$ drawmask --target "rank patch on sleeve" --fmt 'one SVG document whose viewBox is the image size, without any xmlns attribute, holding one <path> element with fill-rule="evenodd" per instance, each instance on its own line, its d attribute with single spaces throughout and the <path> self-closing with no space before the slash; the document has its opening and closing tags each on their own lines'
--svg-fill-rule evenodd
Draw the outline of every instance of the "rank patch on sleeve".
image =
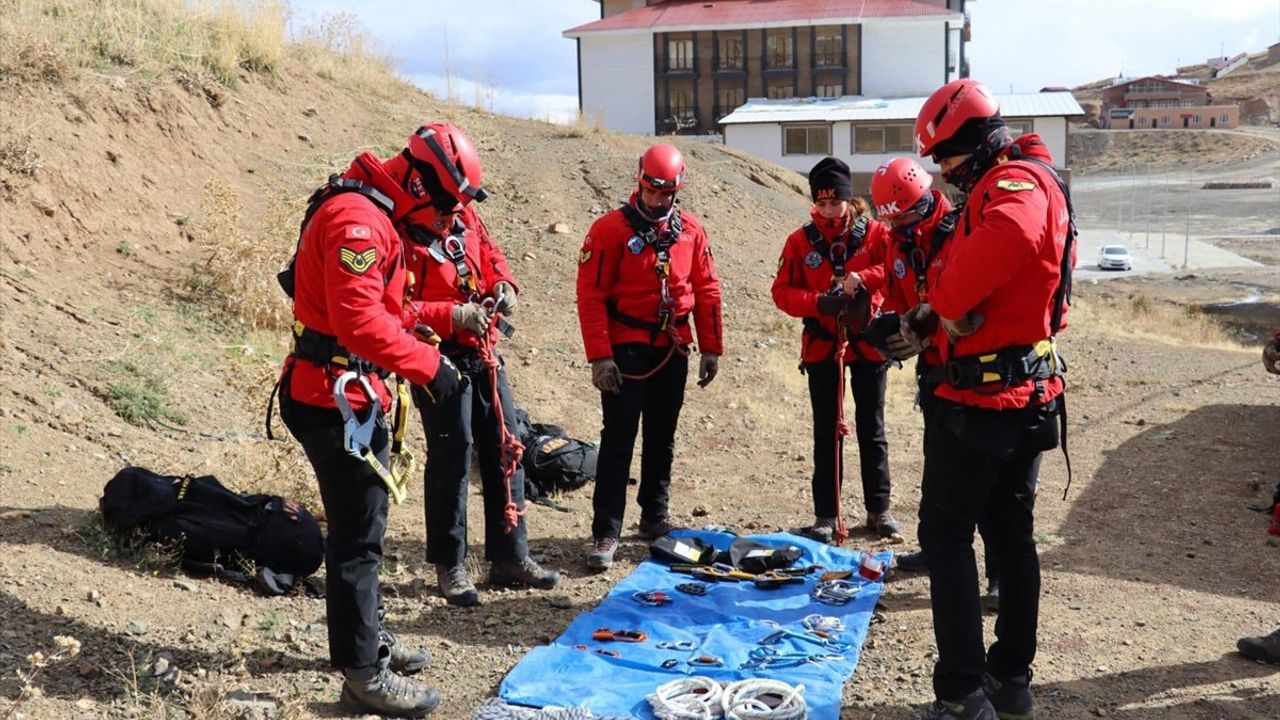
<svg viewBox="0 0 1280 720">
<path fill-rule="evenodd" d="M 345 246 L 339 249 L 339 262 L 354 274 L 361 275 L 376 263 L 377 257 L 376 248 L 369 248 L 358 252 Z"/>
<path fill-rule="evenodd" d="M 1013 192 L 1028 190 L 1035 188 L 1035 184 L 1029 181 L 1013 180 L 998 180 L 996 183 L 997 188 Z"/>
<path fill-rule="evenodd" d="M 579 264 L 584 264 L 588 262 L 592 256 L 592 251 L 585 249 L 580 252 L 579 260 Z"/>
</svg>

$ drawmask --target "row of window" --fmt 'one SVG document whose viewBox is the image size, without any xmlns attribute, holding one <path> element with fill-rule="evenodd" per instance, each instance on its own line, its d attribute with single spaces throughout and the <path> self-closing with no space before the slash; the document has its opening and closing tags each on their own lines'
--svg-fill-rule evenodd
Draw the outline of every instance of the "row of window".
<svg viewBox="0 0 1280 720">
<path fill-rule="evenodd" d="M 765 64 L 766 69 L 795 69 L 794 37 L 790 28 L 766 31 Z M 820 29 L 816 30 L 813 66 L 821 68 L 838 68 L 844 66 L 844 39 L 840 29 Z M 746 57 L 742 34 L 724 34 L 717 38 L 715 66 L 718 71 L 746 70 Z M 667 40 L 666 53 L 666 70 L 670 72 L 693 71 L 695 67 L 694 56 L 694 42 L 692 38 L 672 38 Z"/>
<path fill-rule="evenodd" d="M 909 153 L 914 150 L 913 137 L 913 123 L 888 123 L 884 124 L 857 124 L 852 127 L 851 145 L 857 154 L 879 154 L 897 152 Z M 783 155 L 828 155 L 832 154 L 831 141 L 832 125 L 784 126 Z M 1014 137 L 1031 132 L 1032 124 L 1029 120 L 1006 121 L 1010 132 Z"/>
<path fill-rule="evenodd" d="M 673 117 L 693 117 L 695 113 L 693 90 L 687 87 L 670 87 L 667 92 L 667 105 Z M 726 85 L 718 88 L 716 100 L 720 114 L 726 114 L 745 103 L 745 91 L 741 85 Z M 769 98 L 786 99 L 795 97 L 794 86 L 790 84 L 775 83 L 768 86 L 766 93 Z M 843 93 L 843 85 L 839 83 L 819 83 L 814 90 L 817 97 L 840 97 Z"/>
</svg>

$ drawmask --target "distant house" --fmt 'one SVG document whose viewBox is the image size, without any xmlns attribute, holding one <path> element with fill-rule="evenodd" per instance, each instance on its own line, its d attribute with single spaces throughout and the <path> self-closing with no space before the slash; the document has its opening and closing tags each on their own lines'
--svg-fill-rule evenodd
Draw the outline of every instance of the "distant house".
<svg viewBox="0 0 1280 720">
<path fill-rule="evenodd" d="M 717 132 L 718 121 L 750 98 L 838 97 L 847 95 L 912 96 L 925 94 L 955 78 L 967 76 L 966 44 L 970 35 L 964 0 L 601 0 L 601 19 L 564 31 L 564 35 L 578 44 L 579 103 L 581 111 L 613 130 L 644 134 L 696 134 Z"/>
<path fill-rule="evenodd" d="M 915 154 L 913 136 L 914 122 L 927 96 L 890 99 L 866 97 L 818 98 L 781 100 L 753 99 L 721 120 L 726 144 L 801 172 L 807 172 L 822 156 L 833 155 L 846 161 L 854 172 L 857 191 L 865 192 L 871 173 L 883 162 L 895 156 Z M 1083 116 L 1084 111 L 1071 93 L 1058 91 L 998 95 L 1002 113 L 1013 136 L 1034 132 L 1041 135 L 1058 166 L 1065 165 L 1068 128 L 1068 119 Z M 920 160 L 929 171 L 936 173 L 938 169 L 929 159 Z"/>
<path fill-rule="evenodd" d="M 1247 64 L 1249 60 L 1248 53 L 1242 52 L 1232 57 L 1223 59 L 1211 65 L 1212 69 L 1211 76 L 1215 78 L 1223 77 L 1235 70 Z"/>
<path fill-rule="evenodd" d="M 1267 62 L 1280 62 L 1280 42 L 1278 42 L 1267 47 Z"/>
<path fill-rule="evenodd" d="M 1239 107 L 1234 104 L 1214 105 L 1208 87 L 1159 76 L 1148 76 L 1116 84 L 1102 91 L 1101 126 L 1113 129 L 1168 128 L 1202 129 L 1207 128 L 1233 128 L 1239 126 Z"/>
</svg>

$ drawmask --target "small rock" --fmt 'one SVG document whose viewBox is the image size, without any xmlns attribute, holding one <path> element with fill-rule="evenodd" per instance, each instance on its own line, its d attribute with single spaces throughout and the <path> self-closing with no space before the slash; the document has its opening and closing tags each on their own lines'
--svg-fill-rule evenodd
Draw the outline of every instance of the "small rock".
<svg viewBox="0 0 1280 720">
<path fill-rule="evenodd" d="M 153 677 L 159 677 L 168 673 L 171 668 L 171 661 L 166 655 L 160 655 L 153 663 L 151 667 L 151 673 Z"/>
<path fill-rule="evenodd" d="M 1108 666 L 1104 665 L 1098 665 L 1096 671 L 1100 673 L 1105 673 L 1109 671 Z"/>
<path fill-rule="evenodd" d="M 536 260 L 536 255 L 531 252 L 525 252 L 522 256 L 522 260 L 527 261 Z"/>
<path fill-rule="evenodd" d="M 305 133 L 300 133 L 297 135 L 297 139 L 309 143 L 313 141 L 310 135 Z"/>
<path fill-rule="evenodd" d="M 692 515 L 695 517 L 705 517 L 709 515 L 708 510 L 703 506 L 700 505 L 695 507 L 692 511 Z"/>
<path fill-rule="evenodd" d="M 231 608 L 225 608 L 220 615 L 219 622 L 227 628 L 237 628 L 241 625 L 242 617 L 240 610 Z"/>
<path fill-rule="evenodd" d="M 77 700 L 75 704 L 78 709 L 87 710 L 94 708 L 98 702 L 94 699 L 85 697 Z"/>
<path fill-rule="evenodd" d="M 574 606 L 569 598 L 561 596 L 557 596 L 550 598 L 549 602 L 552 607 L 560 609 L 570 609 Z"/>
<path fill-rule="evenodd" d="M 312 106 L 309 106 L 302 111 L 302 114 L 307 117 L 312 117 L 316 116 L 318 112 L 316 108 Z"/>
<path fill-rule="evenodd" d="M 555 234 L 567 234 L 571 232 L 569 225 L 563 222 L 555 222 L 548 227 L 548 231 Z"/>
<path fill-rule="evenodd" d="M 1106 717 L 1107 713 L 1105 709 L 1099 706 L 1094 708 L 1092 712 L 1095 716 L 1102 717 Z"/>
<path fill-rule="evenodd" d="M 487 628 L 492 628 L 498 626 L 502 621 L 496 616 L 490 616 L 484 620 L 483 625 Z"/>
<path fill-rule="evenodd" d="M 30 518 L 31 516 L 31 512 L 27 510 L 10 510 L 0 513 L 0 520 L 12 520 Z"/>
<path fill-rule="evenodd" d="M 1135 623 L 1135 627 L 1139 627 L 1139 628 L 1147 626 L 1145 621 L 1136 621 Z"/>
<path fill-rule="evenodd" d="M 55 607 L 55 614 L 57 615 L 64 616 L 68 614 L 67 606 L 60 604 Z"/>
<path fill-rule="evenodd" d="M 86 661 L 81 661 L 77 667 L 77 674 L 83 678 L 89 679 L 97 677 L 100 673 L 99 669 L 95 666 Z"/>
<path fill-rule="evenodd" d="M 148 625 L 146 622 L 138 621 L 128 621 L 125 628 L 127 633 L 133 635 L 144 635 L 148 630 Z"/>
<path fill-rule="evenodd" d="M 194 592 L 197 588 L 195 584 L 188 581 L 178 579 L 174 581 L 173 585 L 177 588 L 189 592 Z"/>
<path fill-rule="evenodd" d="M 1139 418 L 1136 422 L 1135 424 L 1140 427 L 1145 426 L 1146 422 L 1144 418 Z"/>
</svg>

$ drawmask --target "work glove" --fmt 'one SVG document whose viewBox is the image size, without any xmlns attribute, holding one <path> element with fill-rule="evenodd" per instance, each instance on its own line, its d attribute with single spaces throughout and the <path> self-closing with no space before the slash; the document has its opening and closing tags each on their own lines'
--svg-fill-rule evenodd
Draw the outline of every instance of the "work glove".
<svg viewBox="0 0 1280 720">
<path fill-rule="evenodd" d="M 853 299 L 850 295 L 840 294 L 835 295 L 831 294 L 823 294 L 818 297 L 817 302 L 817 306 L 819 314 L 835 316 L 838 315 L 843 311 L 852 310 Z"/>
<path fill-rule="evenodd" d="M 487 333 L 490 320 L 490 312 L 479 303 L 472 302 L 456 305 L 453 309 L 451 315 L 454 327 L 463 329 L 482 336 Z"/>
<path fill-rule="evenodd" d="M 424 388 L 432 403 L 437 405 L 451 398 L 461 387 L 463 379 L 461 373 L 454 363 L 446 355 L 440 355 L 438 367 L 434 377 Z"/>
<path fill-rule="evenodd" d="M 714 353 L 702 352 L 699 367 L 699 377 L 698 386 L 704 388 L 712 382 L 718 373 L 718 367 L 719 355 Z"/>
<path fill-rule="evenodd" d="M 430 327 L 424 324 L 418 323 L 413 330 L 413 334 L 416 338 L 433 346 L 437 347 L 441 344 L 442 340 L 438 334 Z"/>
<path fill-rule="evenodd" d="M 903 351 L 910 351 L 911 355 L 917 354 L 930 344 L 930 339 L 936 330 L 939 318 L 928 303 L 921 303 L 907 311 L 902 318 L 899 333 L 901 340 L 900 346 Z"/>
<path fill-rule="evenodd" d="M 940 321 L 943 328 L 951 339 L 954 340 L 974 333 L 982 326 L 984 319 L 982 315 L 974 313 L 969 313 L 962 317 L 954 320 L 940 317 Z"/>
<path fill-rule="evenodd" d="M 504 281 L 500 281 L 493 287 L 492 294 L 496 302 L 495 308 L 496 312 L 508 317 L 513 316 L 517 306 L 517 293 L 515 288 L 510 282 Z"/>
<path fill-rule="evenodd" d="M 1280 338 L 1274 339 L 1265 346 L 1263 352 L 1263 363 L 1267 372 L 1280 375 Z"/>
<path fill-rule="evenodd" d="M 602 392 L 618 394 L 623 381 L 620 370 L 612 358 L 602 358 L 592 362 L 592 384 Z"/>
</svg>

